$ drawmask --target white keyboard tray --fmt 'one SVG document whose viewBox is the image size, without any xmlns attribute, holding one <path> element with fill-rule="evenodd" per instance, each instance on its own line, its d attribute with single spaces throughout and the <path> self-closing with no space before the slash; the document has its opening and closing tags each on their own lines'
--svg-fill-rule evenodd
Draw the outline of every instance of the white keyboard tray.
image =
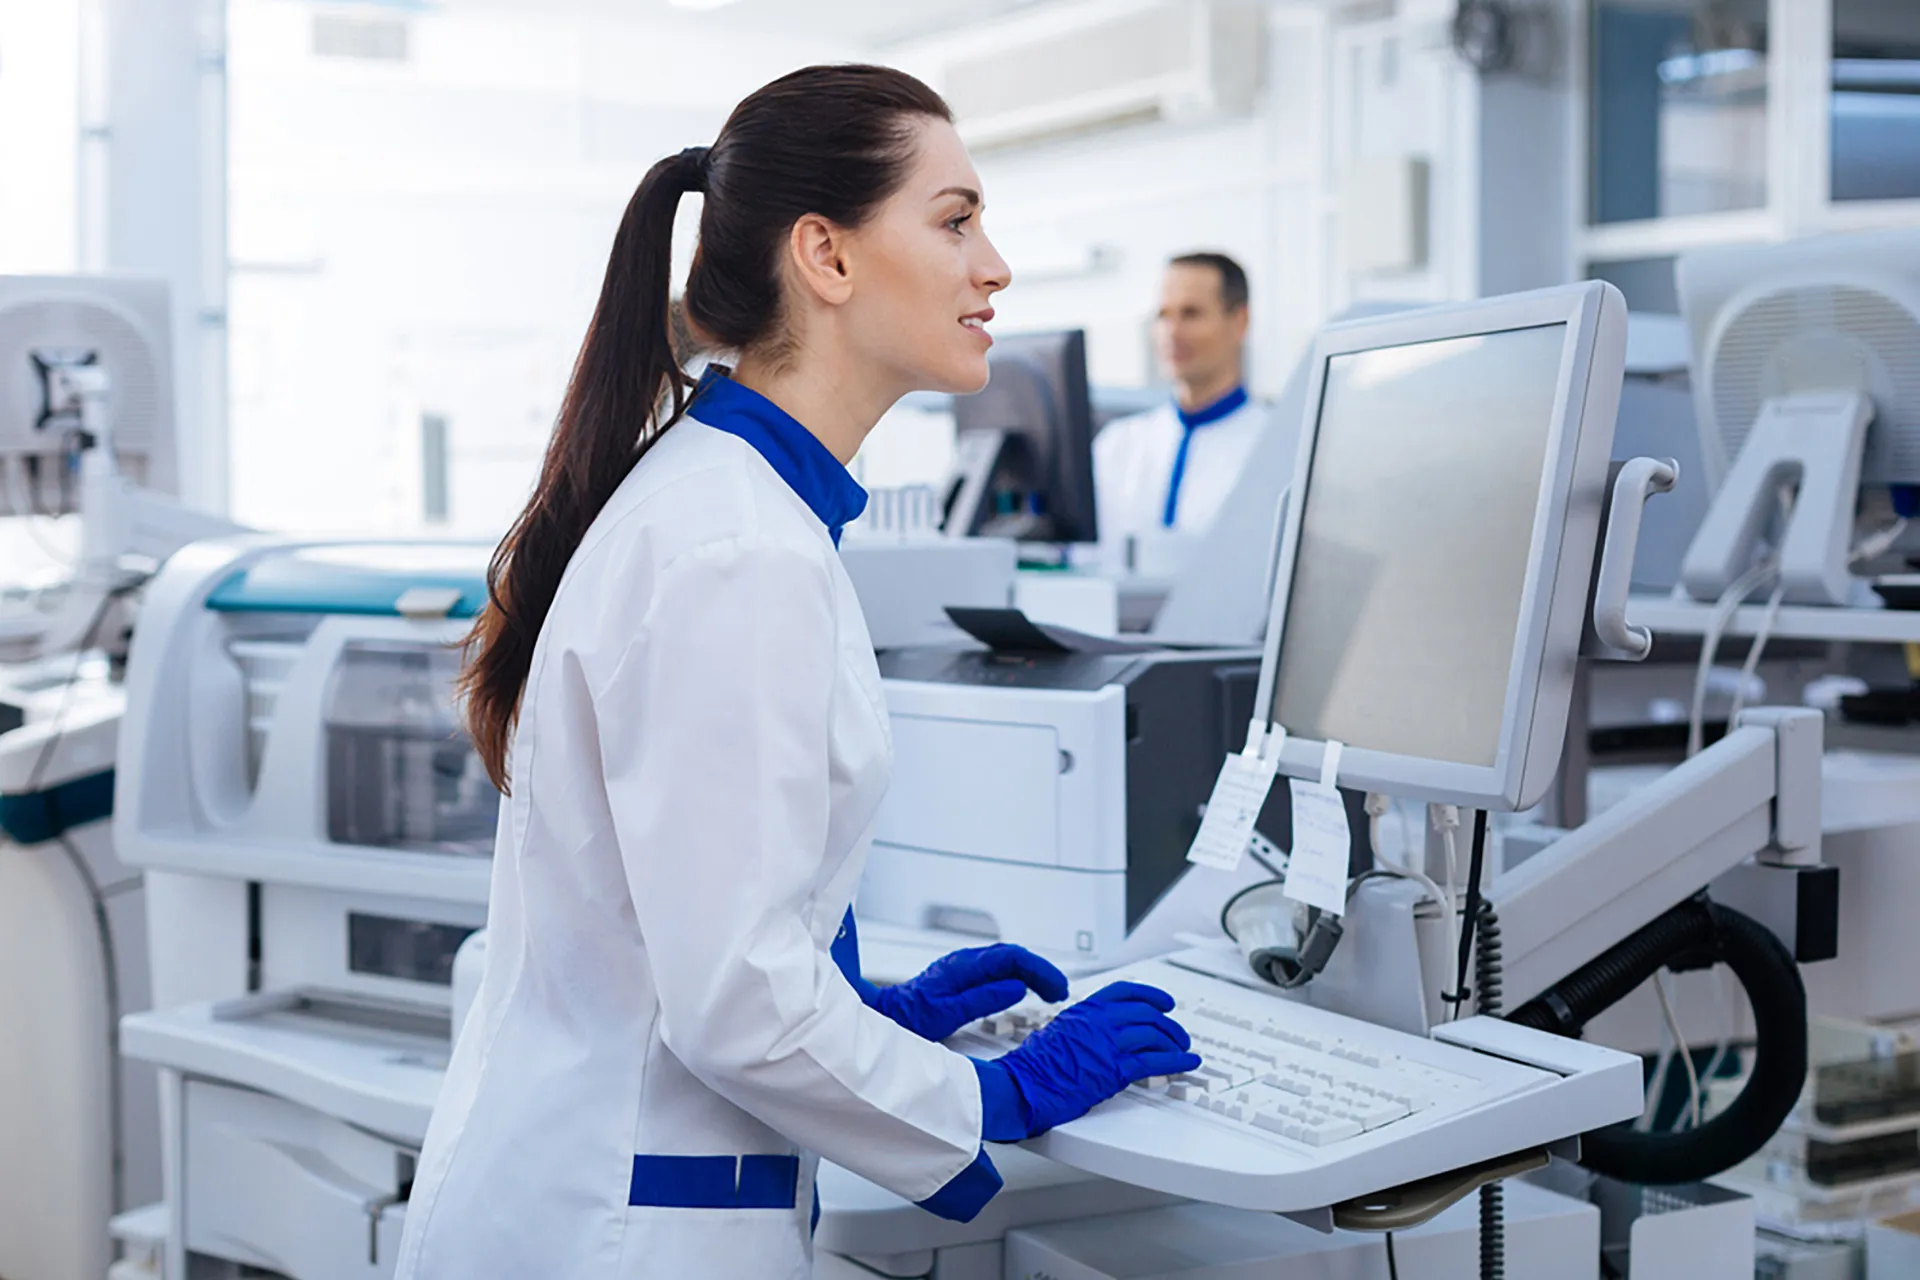
<svg viewBox="0 0 1920 1280">
<path fill-rule="evenodd" d="M 1133 1090 L 1024 1145 L 1061 1164 L 1172 1195 L 1253 1210 L 1301 1214 L 1526 1150 L 1544 1147 L 1641 1114 L 1644 1100 L 1641 1060 L 1631 1055 L 1480 1016 L 1437 1028 L 1432 1038 L 1407 1036 L 1156 959 L 1074 984 L 1076 998 L 1119 978 L 1163 986 L 1186 1006 L 1199 999 L 1310 1033 L 1357 1039 L 1435 1069 L 1471 1075 L 1502 1095 L 1489 1100 L 1440 1106 L 1331 1146 L 1311 1147 L 1172 1099 Z M 964 1052 L 1004 1052 L 969 1030 L 950 1043 Z M 1205 1025 L 1190 1018 L 1183 1023 L 1197 1035 Z"/>
</svg>

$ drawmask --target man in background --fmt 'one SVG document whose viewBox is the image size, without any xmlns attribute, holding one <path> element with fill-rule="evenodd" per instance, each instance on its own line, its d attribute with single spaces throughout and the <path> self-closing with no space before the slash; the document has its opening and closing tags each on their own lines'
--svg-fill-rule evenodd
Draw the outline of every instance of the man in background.
<svg viewBox="0 0 1920 1280">
<path fill-rule="evenodd" d="M 1144 571 L 1175 566 L 1145 562 L 1165 558 L 1141 554 L 1148 546 L 1186 547 L 1206 531 L 1237 479 L 1268 417 L 1265 406 L 1250 399 L 1244 384 L 1243 350 L 1250 322 L 1247 274 L 1235 260 L 1218 252 L 1195 252 L 1173 258 L 1166 269 L 1154 331 L 1156 353 L 1174 388 L 1171 401 L 1158 409 L 1108 423 L 1094 441 L 1097 514 L 1103 543 L 1125 549 L 1123 564 Z"/>
</svg>

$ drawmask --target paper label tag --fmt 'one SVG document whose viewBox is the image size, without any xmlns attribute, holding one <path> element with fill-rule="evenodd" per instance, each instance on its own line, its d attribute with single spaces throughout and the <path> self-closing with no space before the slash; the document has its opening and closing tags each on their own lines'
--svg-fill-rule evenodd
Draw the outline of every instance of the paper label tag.
<svg viewBox="0 0 1920 1280">
<path fill-rule="evenodd" d="M 1200 828 L 1186 858 L 1190 863 L 1228 872 L 1237 870 L 1251 841 L 1258 817 L 1276 776 L 1284 730 L 1267 731 L 1259 727 L 1250 733 L 1246 750 L 1228 756 L 1215 783 Z"/>
<path fill-rule="evenodd" d="M 1293 842 L 1283 892 L 1288 897 L 1339 916 L 1344 913 L 1350 865 L 1351 837 L 1345 805 L 1335 786 L 1342 747 L 1337 741 L 1327 743 L 1321 778 L 1316 782 L 1296 781 L 1292 787 Z"/>
</svg>

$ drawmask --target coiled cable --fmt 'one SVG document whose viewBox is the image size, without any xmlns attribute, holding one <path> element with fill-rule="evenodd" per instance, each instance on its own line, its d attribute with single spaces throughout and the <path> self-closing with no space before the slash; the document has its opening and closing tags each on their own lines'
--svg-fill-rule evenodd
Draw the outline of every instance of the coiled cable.
<svg viewBox="0 0 1920 1280">
<path fill-rule="evenodd" d="M 1503 987 L 1501 933 L 1496 910 L 1491 902 L 1480 898 L 1473 922 L 1477 940 L 1474 962 L 1474 985 L 1479 1015 L 1500 1016 Z M 1504 1183 L 1495 1181 L 1482 1185 L 1479 1195 L 1480 1280 L 1505 1280 Z"/>
</svg>

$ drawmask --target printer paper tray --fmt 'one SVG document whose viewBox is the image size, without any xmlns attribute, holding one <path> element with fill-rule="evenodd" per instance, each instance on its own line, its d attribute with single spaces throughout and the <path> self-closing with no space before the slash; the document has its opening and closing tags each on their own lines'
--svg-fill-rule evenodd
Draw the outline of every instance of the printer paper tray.
<svg viewBox="0 0 1920 1280">
<path fill-rule="evenodd" d="M 125 1056 L 188 1075 L 245 1087 L 287 1099 L 366 1130 L 416 1147 L 421 1143 L 445 1072 L 448 1042 L 430 1032 L 437 1022 L 432 1012 L 383 1011 L 378 1023 L 301 1016 L 300 1010 L 320 1002 L 302 992 L 280 992 L 129 1015 L 121 1021 L 121 1045 Z"/>
</svg>

